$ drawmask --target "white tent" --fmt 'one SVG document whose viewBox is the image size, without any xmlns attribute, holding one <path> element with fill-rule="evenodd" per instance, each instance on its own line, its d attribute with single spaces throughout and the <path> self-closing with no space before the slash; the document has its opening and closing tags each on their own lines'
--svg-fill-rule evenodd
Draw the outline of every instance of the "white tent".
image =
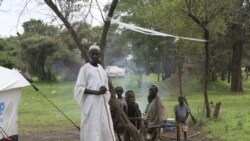
<svg viewBox="0 0 250 141">
<path fill-rule="evenodd" d="M 18 134 L 17 127 L 17 121 L 18 107 L 20 98 L 21 90 L 22 87 L 28 86 L 31 84 L 16 70 L 11 70 L 0 66 L 0 140 L 7 136 L 5 135 L 11 136 L 15 136 Z"/>
<path fill-rule="evenodd" d="M 125 77 L 125 68 L 120 68 L 117 66 L 107 66 L 106 69 L 106 71 L 109 77 Z"/>
</svg>

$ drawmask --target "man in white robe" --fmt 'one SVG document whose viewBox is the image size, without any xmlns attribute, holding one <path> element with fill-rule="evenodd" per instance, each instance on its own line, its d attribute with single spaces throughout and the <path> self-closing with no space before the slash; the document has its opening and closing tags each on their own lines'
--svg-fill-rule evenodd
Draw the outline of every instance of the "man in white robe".
<svg viewBox="0 0 250 141">
<path fill-rule="evenodd" d="M 107 74 L 103 68 L 99 63 L 98 65 L 99 59 L 100 49 L 97 45 L 92 45 L 89 49 L 89 54 L 91 59 L 90 63 L 87 63 L 81 67 L 78 76 L 74 91 L 74 97 L 77 102 L 82 108 L 81 113 L 81 124 L 80 137 L 81 141 L 115 141 L 115 137 L 113 127 L 113 125 L 110 112 L 110 108 L 108 103 L 110 98 L 110 94 L 108 88 L 108 79 Z"/>
</svg>

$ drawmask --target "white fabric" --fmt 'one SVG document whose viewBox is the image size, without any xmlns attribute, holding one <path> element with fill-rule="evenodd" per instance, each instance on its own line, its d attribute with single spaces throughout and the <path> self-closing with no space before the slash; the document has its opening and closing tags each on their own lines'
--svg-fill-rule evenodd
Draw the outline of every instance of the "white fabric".
<svg viewBox="0 0 250 141">
<path fill-rule="evenodd" d="M 11 70 L 0 66 L 0 79 L 1 77 L 0 84 L 0 91 L 9 90 L 9 89 L 18 88 L 30 85 L 30 83 L 16 70 Z"/>
<path fill-rule="evenodd" d="M 0 115 L 0 126 L 5 131 L 0 130 L 2 133 L 6 132 L 8 136 L 16 135 L 18 131 L 17 128 L 17 118 L 19 101 L 20 99 L 21 87 L 28 86 L 31 84 L 16 70 L 11 70 L 0 66 Z M 4 137 L 3 136 L 0 132 L 0 139 Z"/>
<path fill-rule="evenodd" d="M 17 120 L 18 108 L 20 97 L 21 89 L 19 88 L 15 88 L 17 89 L 13 89 L 5 91 L 1 91 L 0 94 L 0 127 L 6 132 L 8 136 L 17 135 L 18 131 L 17 126 Z M 3 137 L 1 133 L 0 134 L 0 139 L 4 138 Z M 3 132 L 0 128 L 0 132 L 2 132 L 3 134 Z M 5 135 L 4 137 L 6 137 Z"/>
<path fill-rule="evenodd" d="M 89 51 L 93 49 L 99 50 L 100 52 L 100 47 L 94 44 L 95 45 L 91 45 L 89 48 Z"/>
<path fill-rule="evenodd" d="M 106 73 L 102 66 L 98 65 L 98 67 L 95 67 L 88 63 L 81 67 L 81 68 L 79 72 L 76 84 L 74 91 L 74 97 L 77 102 L 81 107 L 82 108 L 81 113 L 81 131 L 80 135 L 81 141 L 115 141 L 115 139 L 112 120 L 111 117 L 110 110 L 108 102 L 110 98 L 110 94 L 107 90 L 107 93 L 103 95 L 90 95 L 84 94 L 85 89 L 95 90 L 98 91 L 101 86 L 106 86 L 107 89 L 108 87 L 108 78 Z"/>
<path fill-rule="evenodd" d="M 125 68 L 121 68 L 117 66 L 107 66 L 106 69 L 105 69 L 109 77 L 118 77 L 116 76 L 124 77 L 125 75 Z"/>
<path fill-rule="evenodd" d="M 207 42 L 207 40 L 194 38 L 185 37 L 173 35 L 165 33 L 159 32 L 154 30 L 143 28 L 138 26 L 125 23 L 123 23 L 115 19 L 107 18 L 107 19 L 112 21 L 110 22 L 117 24 L 133 31 L 134 31 L 144 34 L 156 36 L 169 37 L 175 38 L 176 40 L 174 41 L 178 41 L 180 39 L 188 40 L 192 41 L 203 42 Z"/>
</svg>

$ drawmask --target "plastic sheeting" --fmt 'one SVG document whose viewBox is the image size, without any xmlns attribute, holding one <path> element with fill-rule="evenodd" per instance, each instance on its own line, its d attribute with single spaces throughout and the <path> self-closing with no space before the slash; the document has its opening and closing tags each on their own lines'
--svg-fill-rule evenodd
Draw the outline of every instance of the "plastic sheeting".
<svg viewBox="0 0 250 141">
<path fill-rule="evenodd" d="M 2 129 L 0 129 L 0 132 L 2 132 L 2 133 L 6 132 L 8 136 L 16 135 L 18 133 L 17 122 L 18 107 L 19 103 L 21 90 L 20 88 L 15 88 L 17 89 L 13 89 L 5 91 L 1 91 L 0 94 L 0 126 Z M 4 138 L 2 137 L 4 136 L 0 133 L 0 139 Z M 4 131 L 2 131 L 3 128 Z M 6 137 L 5 135 L 4 137 Z"/>
<path fill-rule="evenodd" d="M 145 28 L 144 28 L 134 25 L 120 22 L 119 20 L 109 18 L 108 16 L 107 19 L 107 20 L 111 20 L 111 22 L 119 25 L 127 29 L 137 32 L 148 35 L 157 36 L 168 37 L 175 38 L 175 42 L 179 40 L 180 39 L 193 41 L 200 42 L 207 42 L 207 40 L 194 38 L 180 36 L 174 35 L 169 34 L 160 32 L 153 30 Z"/>
<path fill-rule="evenodd" d="M 17 123 L 18 107 L 20 98 L 21 88 L 22 87 L 28 86 L 31 84 L 16 70 L 11 70 L 0 66 L 0 140 L 4 137 L 6 137 L 5 132 L 8 136 L 17 135 L 18 130 L 17 125 Z"/>
<path fill-rule="evenodd" d="M 25 86 L 29 86 L 31 84 L 16 70 L 11 70 L 0 66 L 0 91 L 11 90 L 9 89 L 20 88 Z"/>
</svg>

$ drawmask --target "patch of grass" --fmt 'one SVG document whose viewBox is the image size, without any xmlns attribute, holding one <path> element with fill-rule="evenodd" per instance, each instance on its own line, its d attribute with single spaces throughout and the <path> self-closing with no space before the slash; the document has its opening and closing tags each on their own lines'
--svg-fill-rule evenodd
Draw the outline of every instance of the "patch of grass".
<svg viewBox="0 0 250 141">
<path fill-rule="evenodd" d="M 19 122 L 18 120 L 19 127 L 19 131 L 22 135 L 22 133 L 34 133 L 43 132 L 58 131 L 62 131 L 74 128 L 74 126 L 60 113 L 43 97 L 31 87 L 25 87 L 22 92 L 21 103 L 19 109 Z M 73 89 L 75 82 L 68 83 L 52 83 L 48 84 L 42 83 L 37 83 L 35 84 L 43 94 L 47 97 L 56 105 L 67 115 L 74 121 L 79 125 L 80 119 L 80 107 L 74 102 L 73 97 Z"/>
<path fill-rule="evenodd" d="M 205 118 L 204 105 L 203 91 L 195 90 L 195 91 L 188 88 L 184 88 L 188 91 L 184 91 L 184 93 L 187 97 L 189 103 L 193 113 L 198 120 L 203 126 L 206 136 L 221 141 L 242 141 L 249 140 L 250 124 L 250 112 L 249 108 L 250 94 L 249 90 L 246 89 L 250 87 L 250 81 L 243 81 L 243 85 L 245 89 L 244 93 L 230 93 L 230 84 L 226 82 L 218 80 L 218 81 L 210 83 L 208 89 L 209 101 L 213 101 L 214 105 L 217 102 L 221 102 L 222 104 L 219 118 L 215 120 L 213 119 L 209 119 Z M 193 80 L 188 84 L 183 86 L 191 85 L 199 87 L 202 84 L 197 84 L 197 80 Z M 173 107 L 174 105 L 172 101 L 169 100 L 165 102 L 169 107 Z M 211 108 L 211 117 L 213 114 L 214 108 Z M 169 116 L 174 116 L 172 111 Z"/>
<path fill-rule="evenodd" d="M 243 95 L 239 96 L 235 95 L 225 95 L 221 96 L 217 95 L 213 95 L 209 98 L 222 102 L 222 104 L 220 116 L 218 120 L 210 120 L 205 126 L 205 131 L 206 131 L 211 134 L 210 135 L 219 139 L 223 141 L 236 141 L 234 140 L 240 141 L 244 141 L 249 137 L 247 133 L 249 133 L 250 131 L 250 112 L 248 107 L 249 105 L 250 95 Z"/>
<path fill-rule="evenodd" d="M 203 103 L 203 95 L 191 94 L 187 96 L 192 112 L 200 124 L 202 124 L 206 135 L 214 140 L 214 138 L 220 141 L 245 141 L 249 139 L 250 127 L 250 112 L 249 107 L 250 95 L 227 95 L 219 93 L 217 94 L 209 94 L 209 101 L 219 102 L 218 101 L 222 102 L 220 114 L 219 118 L 215 120 L 205 118 L 205 115 Z M 176 99 L 169 99 L 165 101 L 168 112 L 168 116 L 174 118 L 174 114 L 173 110 L 174 106 L 178 103 Z M 189 123 L 192 123 L 191 118 L 189 118 Z M 212 107 L 211 112 L 213 113 L 214 109 Z"/>
<path fill-rule="evenodd" d="M 230 90 L 230 84 L 223 81 L 217 81 L 209 84 L 209 101 L 218 102 L 222 102 L 220 114 L 219 118 L 216 120 L 205 118 L 203 98 L 203 91 L 200 77 L 186 77 L 183 81 L 183 92 L 186 96 L 191 108 L 193 114 L 203 126 L 205 133 L 208 137 L 215 138 L 220 141 L 244 141 L 248 140 L 250 131 L 250 111 L 248 107 L 250 99 L 250 81 L 243 80 L 243 84 L 245 89 L 243 94 L 231 93 Z M 31 133 L 37 133 L 55 131 L 62 131 L 71 130 L 76 128 L 64 117 L 47 101 L 31 87 L 27 87 L 23 89 L 21 101 L 19 109 L 19 120 L 18 122 L 20 134 Z M 136 95 L 136 99 L 140 106 L 141 111 L 143 112 L 147 103 L 148 86 L 151 84 L 158 84 L 160 88 L 159 94 L 166 104 L 168 116 L 174 118 L 173 108 L 177 103 L 177 97 L 179 94 L 178 87 L 167 82 L 157 82 L 157 75 L 143 76 L 143 83 L 141 87 L 138 87 L 137 76 L 132 75 L 123 79 L 111 79 L 115 87 L 119 85 L 123 87 L 125 92 L 130 89 L 135 91 Z M 65 113 L 75 122 L 79 125 L 80 123 L 80 107 L 75 102 L 73 98 L 73 89 L 76 82 L 59 82 L 55 83 L 35 83 L 35 85 Z M 210 112 L 213 112 L 213 107 Z"/>
</svg>

